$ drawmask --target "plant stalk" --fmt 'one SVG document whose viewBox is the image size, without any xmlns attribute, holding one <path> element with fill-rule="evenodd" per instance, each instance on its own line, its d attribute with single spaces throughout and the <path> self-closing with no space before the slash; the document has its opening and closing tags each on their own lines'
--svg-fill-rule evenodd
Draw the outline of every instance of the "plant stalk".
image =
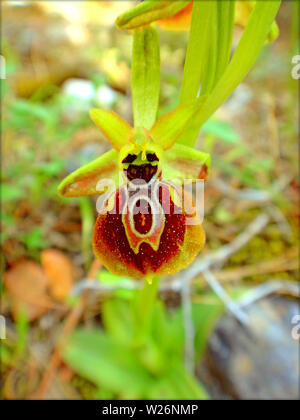
<svg viewBox="0 0 300 420">
<path fill-rule="evenodd" d="M 141 346 L 143 343 L 146 336 L 149 331 L 150 323 L 153 310 L 156 301 L 160 276 L 154 276 L 151 282 L 146 278 L 143 289 L 137 291 L 136 298 L 134 301 L 134 308 L 133 306 L 135 325 L 135 334 L 133 340 L 134 346 Z"/>
</svg>

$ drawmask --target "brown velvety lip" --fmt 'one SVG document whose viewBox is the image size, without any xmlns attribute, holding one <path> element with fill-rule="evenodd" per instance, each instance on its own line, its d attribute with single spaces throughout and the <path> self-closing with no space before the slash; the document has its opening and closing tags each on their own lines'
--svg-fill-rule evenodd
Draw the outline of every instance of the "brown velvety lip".
<svg viewBox="0 0 300 420">
<path fill-rule="evenodd" d="M 135 179 L 142 179 L 146 182 L 148 183 L 157 172 L 158 168 L 158 166 L 152 166 L 151 164 L 147 163 L 148 164 L 136 165 L 130 164 L 126 171 L 127 178 L 131 181 Z"/>
</svg>

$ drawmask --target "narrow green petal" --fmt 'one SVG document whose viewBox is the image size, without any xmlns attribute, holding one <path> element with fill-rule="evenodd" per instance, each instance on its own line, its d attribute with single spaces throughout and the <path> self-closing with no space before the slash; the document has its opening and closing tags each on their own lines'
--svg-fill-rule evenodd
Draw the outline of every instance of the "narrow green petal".
<svg viewBox="0 0 300 420">
<path fill-rule="evenodd" d="M 99 194 L 102 192 L 97 189 L 97 183 L 101 180 L 112 180 L 117 187 L 119 174 L 118 167 L 118 152 L 112 149 L 101 156 L 89 164 L 83 166 L 66 177 L 61 183 L 58 188 L 59 195 L 66 197 L 75 197 Z"/>
<path fill-rule="evenodd" d="M 160 80 L 160 61 L 159 38 L 157 31 L 152 27 L 147 26 L 143 28 L 134 30 L 134 36 L 132 56 L 132 62 L 131 83 L 133 104 L 134 122 L 134 127 L 143 127 L 150 130 L 156 119 L 157 111 L 159 102 Z"/>
<path fill-rule="evenodd" d="M 190 0 L 180 1 L 171 1 L 147 0 L 126 12 L 117 18 L 116 23 L 117 27 L 123 29 L 134 29 L 145 25 L 155 21 L 169 17 L 175 14 L 181 10 L 186 7 Z"/>
<path fill-rule="evenodd" d="M 183 134 L 187 125 L 195 114 L 200 109 L 206 98 L 207 97 L 201 97 L 193 100 L 183 105 L 178 106 L 172 111 L 166 114 L 159 119 L 155 124 L 150 131 L 150 136 L 155 143 L 159 145 L 164 149 L 168 149 L 172 146 L 179 136 Z"/>
<path fill-rule="evenodd" d="M 105 136 L 116 150 L 120 150 L 124 145 L 128 143 L 130 138 L 132 134 L 132 127 L 124 120 L 112 111 L 107 111 L 99 109 L 91 109 L 90 114 L 91 118 L 100 130 Z"/>
</svg>

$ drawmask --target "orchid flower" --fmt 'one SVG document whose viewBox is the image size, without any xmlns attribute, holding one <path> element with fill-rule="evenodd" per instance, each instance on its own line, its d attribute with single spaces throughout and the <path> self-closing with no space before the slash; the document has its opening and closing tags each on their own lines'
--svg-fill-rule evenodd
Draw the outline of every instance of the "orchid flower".
<svg viewBox="0 0 300 420">
<path fill-rule="evenodd" d="M 96 109 L 91 110 L 91 118 L 112 145 L 113 149 L 68 176 L 59 187 L 59 194 L 65 197 L 73 197 L 98 194 L 101 198 L 93 236 L 93 252 L 107 268 L 115 274 L 150 279 L 155 276 L 175 273 L 190 264 L 204 245 L 205 237 L 197 210 L 191 196 L 184 188 L 185 179 L 192 183 L 198 180 L 206 180 L 210 164 L 210 155 L 194 149 L 194 144 L 202 125 L 230 95 L 251 69 L 268 37 L 280 5 L 280 0 L 256 1 L 242 36 L 231 58 L 232 33 L 234 22 L 235 1 L 194 1 L 192 7 L 188 1 L 173 1 L 147 0 L 117 19 L 118 27 L 133 29 L 134 40 L 133 44 L 131 81 L 134 122 L 133 127 L 113 112 Z M 159 101 L 160 77 L 160 61 L 158 32 L 151 23 L 181 14 L 189 14 L 191 9 L 192 13 L 190 32 L 184 69 L 179 106 L 169 113 L 156 120 Z"/>
<path fill-rule="evenodd" d="M 204 98 L 196 99 L 177 108 L 156 121 L 158 105 L 160 80 L 159 40 L 156 30 L 150 26 L 135 30 L 132 63 L 132 86 L 134 117 L 134 128 L 113 112 L 93 108 L 90 113 L 92 119 L 112 145 L 113 149 L 69 175 L 59 186 L 59 194 L 65 197 L 73 197 L 97 194 L 103 194 L 102 207 L 94 228 L 93 241 L 94 253 L 109 270 L 118 275 L 127 275 L 138 278 L 175 273 L 189 264 L 204 245 L 204 233 L 192 199 L 182 188 L 184 180 L 206 179 L 210 163 L 210 156 L 185 145 L 175 143 L 191 117 L 198 111 Z"/>
</svg>

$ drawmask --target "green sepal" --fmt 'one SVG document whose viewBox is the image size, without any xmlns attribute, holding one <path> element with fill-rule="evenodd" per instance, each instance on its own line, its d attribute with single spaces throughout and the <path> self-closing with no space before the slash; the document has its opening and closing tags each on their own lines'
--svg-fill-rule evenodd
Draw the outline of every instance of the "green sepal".
<svg viewBox="0 0 300 420">
<path fill-rule="evenodd" d="M 190 121 L 195 113 L 199 111 L 206 98 L 204 95 L 203 97 L 195 99 L 183 105 L 178 106 L 172 111 L 162 116 L 155 124 L 150 131 L 150 136 L 153 141 L 164 149 L 168 149 L 174 144 L 178 137 L 183 134 L 187 125 Z"/>
<path fill-rule="evenodd" d="M 100 130 L 105 136 L 116 150 L 120 150 L 123 146 L 129 142 L 131 136 L 133 131 L 131 126 L 127 122 L 112 111 L 108 111 L 99 109 L 91 109 L 90 114 L 91 118 Z"/>
<path fill-rule="evenodd" d="M 162 177 L 167 180 L 174 181 L 176 180 L 181 183 L 185 180 L 192 182 L 196 181 L 198 179 L 206 180 L 209 173 L 211 158 L 208 153 L 202 152 L 190 147 L 179 144 L 175 144 L 172 148 L 164 152 L 163 161 L 163 170 Z"/>
<path fill-rule="evenodd" d="M 155 28 L 147 26 L 134 31 L 134 35 L 132 55 L 132 60 L 131 83 L 133 107 L 134 123 L 134 127 L 143 127 L 147 129 L 151 128 L 155 122 L 159 103 L 160 81 L 160 56 L 159 37 Z"/>
<path fill-rule="evenodd" d="M 167 18 L 177 13 L 181 10 L 187 6 L 190 1 L 171 1 L 169 0 L 165 1 L 151 0 L 147 0 L 119 16 L 116 21 L 116 27 L 123 29 L 134 29 L 145 25 L 161 19 Z"/>
<path fill-rule="evenodd" d="M 118 152 L 112 149 L 90 163 L 83 166 L 72 173 L 62 181 L 58 188 L 58 195 L 65 197 L 76 197 L 100 194 L 106 191 L 97 190 L 97 185 L 100 180 L 112 180 L 117 188 L 119 184 L 119 175 Z"/>
</svg>

